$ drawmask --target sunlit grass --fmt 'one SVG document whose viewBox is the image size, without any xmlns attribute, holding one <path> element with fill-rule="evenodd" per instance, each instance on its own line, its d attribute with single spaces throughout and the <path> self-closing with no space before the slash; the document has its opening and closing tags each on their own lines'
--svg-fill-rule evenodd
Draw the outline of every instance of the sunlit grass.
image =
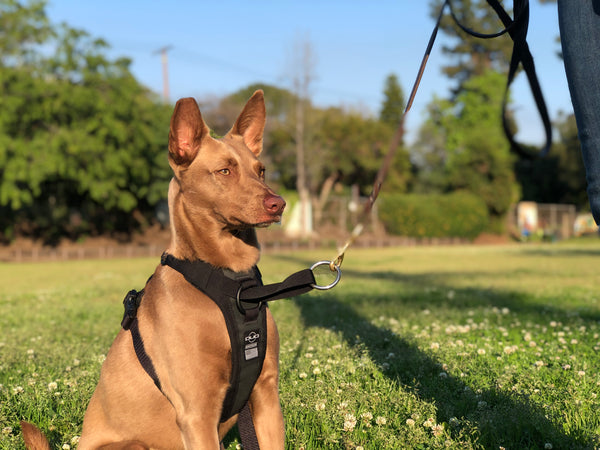
<svg viewBox="0 0 600 450">
<path fill-rule="evenodd" d="M 281 340 L 281 397 L 286 423 L 288 449 L 341 448 L 389 449 L 416 448 L 594 448 L 600 446 L 600 358 L 600 305 L 598 265 L 600 258 L 600 243 L 594 242 L 549 245 L 482 247 L 471 246 L 350 250 L 344 263 L 342 283 L 330 292 L 314 292 L 296 299 L 273 302 L 270 306 L 278 324 Z M 50 435 L 54 448 L 74 447 L 85 408 L 98 377 L 100 365 L 120 324 L 122 296 L 131 288 L 141 288 L 158 261 L 143 259 L 0 266 L 0 430 L 0 448 L 21 448 L 18 421 L 24 418 L 40 425 Z M 264 255 L 260 267 L 266 282 L 274 282 L 318 260 L 334 257 L 325 250 Z"/>
</svg>

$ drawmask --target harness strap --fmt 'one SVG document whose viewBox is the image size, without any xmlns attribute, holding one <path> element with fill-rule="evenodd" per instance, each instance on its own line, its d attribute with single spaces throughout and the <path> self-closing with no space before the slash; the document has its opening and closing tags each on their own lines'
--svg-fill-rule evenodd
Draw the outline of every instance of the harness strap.
<svg viewBox="0 0 600 450">
<path fill-rule="evenodd" d="M 188 282 L 205 292 L 209 289 L 222 292 L 230 297 L 238 299 L 242 302 L 257 303 L 293 297 L 306 293 L 313 289 L 316 283 L 312 270 L 306 269 L 294 273 L 281 282 L 266 285 L 249 283 L 240 286 L 239 277 L 236 273 L 226 269 L 220 269 L 200 260 L 193 261 L 181 260 L 167 253 L 163 253 L 160 264 L 169 266 L 182 274 Z M 248 279 L 261 279 L 260 271 L 255 265 L 248 274 Z"/>
<path fill-rule="evenodd" d="M 141 302 L 142 297 L 144 293 L 144 288 L 140 291 L 132 290 L 128 292 L 123 302 L 125 307 L 125 313 L 121 324 L 124 330 L 130 330 L 132 337 L 133 344 L 136 355 L 143 368 L 154 382 L 158 389 L 162 391 L 161 384 L 151 359 L 145 349 L 143 340 L 139 331 L 137 315 L 137 310 Z"/>
</svg>

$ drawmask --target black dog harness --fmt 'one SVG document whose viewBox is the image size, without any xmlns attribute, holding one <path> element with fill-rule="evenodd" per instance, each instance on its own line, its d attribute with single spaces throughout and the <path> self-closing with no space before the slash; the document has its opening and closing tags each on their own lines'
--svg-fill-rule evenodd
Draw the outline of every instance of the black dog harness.
<svg viewBox="0 0 600 450">
<path fill-rule="evenodd" d="M 222 408 L 221 423 L 239 413 L 248 414 L 246 406 L 252 390 L 261 372 L 266 352 L 267 338 L 266 307 L 267 301 L 291 297 L 305 293 L 316 287 L 313 273 L 311 269 L 302 270 L 291 275 L 282 282 L 263 286 L 261 275 L 256 266 L 246 272 L 234 272 L 227 269 L 220 269 L 200 260 L 191 261 L 178 259 L 164 252 L 161 258 L 161 265 L 170 267 L 182 274 L 187 281 L 214 301 L 224 316 L 231 344 L 232 371 L 230 379 L 230 385 Z M 122 323 L 123 329 L 131 331 L 135 352 L 143 368 L 153 380 L 156 386 L 161 390 L 161 385 L 150 357 L 147 353 L 138 327 L 137 310 L 141 302 L 144 291 L 131 290 L 124 299 L 125 312 Z"/>
</svg>

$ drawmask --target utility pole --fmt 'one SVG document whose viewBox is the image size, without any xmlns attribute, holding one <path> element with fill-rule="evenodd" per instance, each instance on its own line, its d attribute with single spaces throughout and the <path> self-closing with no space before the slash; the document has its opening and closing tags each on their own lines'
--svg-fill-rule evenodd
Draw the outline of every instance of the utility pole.
<svg viewBox="0 0 600 450">
<path fill-rule="evenodd" d="M 170 95 L 169 94 L 168 68 L 168 57 L 167 53 L 172 47 L 170 44 L 157 50 L 152 53 L 161 55 L 162 68 L 163 84 L 163 97 L 164 101 L 168 103 Z"/>
</svg>

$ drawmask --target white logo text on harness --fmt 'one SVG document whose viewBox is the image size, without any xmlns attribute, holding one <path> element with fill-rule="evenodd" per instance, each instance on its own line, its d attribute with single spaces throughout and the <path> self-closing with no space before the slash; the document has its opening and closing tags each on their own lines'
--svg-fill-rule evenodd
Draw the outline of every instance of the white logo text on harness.
<svg viewBox="0 0 600 450">
<path fill-rule="evenodd" d="M 255 331 L 251 331 L 244 337 L 245 345 L 244 350 L 245 360 L 247 361 L 253 359 L 258 358 L 259 354 L 258 347 L 258 342 L 260 338 L 260 334 Z"/>
</svg>

